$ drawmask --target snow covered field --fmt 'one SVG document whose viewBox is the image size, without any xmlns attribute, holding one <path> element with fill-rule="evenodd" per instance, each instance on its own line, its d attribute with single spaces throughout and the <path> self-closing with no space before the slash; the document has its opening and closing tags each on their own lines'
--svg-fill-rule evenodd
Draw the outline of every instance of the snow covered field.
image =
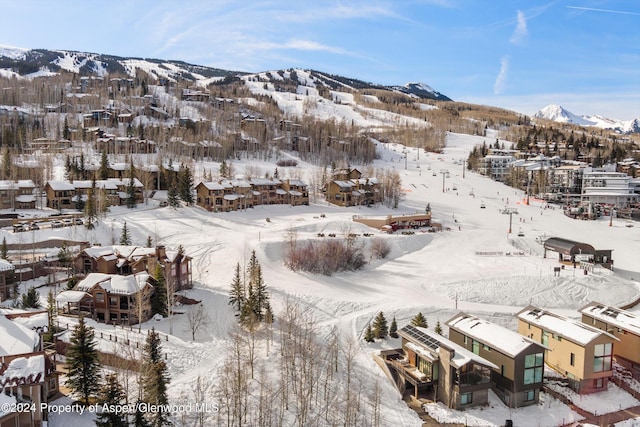
<svg viewBox="0 0 640 427">
<path fill-rule="evenodd" d="M 577 309 L 593 300 L 617 306 L 640 297 L 640 224 L 627 228 L 628 220 L 603 218 L 596 221 L 577 221 L 564 216 L 560 209 L 550 209 L 535 199 L 526 206 L 522 192 L 463 169 L 462 162 L 474 144 L 491 143 L 496 138 L 449 134 L 445 151 L 441 155 L 408 148 L 405 160 L 404 147 L 379 143 L 376 167 L 395 167 L 401 175 L 405 198 L 396 211 L 382 206 L 346 208 L 334 207 L 321 200 L 308 206 L 261 206 L 241 212 L 210 213 L 196 207 L 176 209 L 158 208 L 156 199 L 133 210 L 117 207 L 96 230 L 89 231 L 82 227 L 37 231 L 39 239 L 55 236 L 106 244 L 119 235 L 125 220 L 135 243 L 143 246 L 148 236 L 172 249 L 181 245 L 193 259 L 194 288 L 186 295 L 202 301 L 211 319 L 207 328 L 199 331 L 193 343 L 184 315 L 143 324 L 143 334 L 111 326 L 91 323 L 99 330 L 143 341 L 145 328 L 173 334 L 163 345 L 171 375 L 171 398 L 180 399 L 200 375 L 213 387 L 228 335 L 236 321 L 226 297 L 237 262 L 244 264 L 255 249 L 277 315 L 287 301 L 294 301 L 311 313 L 319 325 L 317 339 L 322 342 L 336 329 L 343 339 L 357 339 L 358 350 L 355 361 L 363 380 L 382 384 L 382 425 L 422 425 L 418 417 L 400 401 L 397 392 L 371 358 L 372 352 L 400 346 L 397 339 L 367 345 L 362 338 L 363 330 L 381 310 L 389 321 L 394 315 L 402 328 L 419 311 L 425 315 L 431 328 L 461 310 L 514 329 L 517 322 L 513 314 L 530 303 L 577 319 Z M 283 262 L 284 240 L 293 229 L 300 240 L 317 238 L 317 233 L 371 233 L 388 240 L 393 249 L 386 260 L 372 260 L 362 271 L 322 276 L 289 271 Z M 565 238 L 589 243 L 597 249 L 613 249 L 616 272 L 603 270 L 587 275 L 573 269 L 562 270 L 560 277 L 554 277 L 553 270 L 558 264 L 555 252 L 544 260 L 540 243 L 535 240 L 540 236 Z M 442 232 L 386 235 L 351 220 L 354 215 L 383 216 L 390 214 L 423 212 L 429 202 L 435 219 L 451 230 Z M 528 408 L 522 418 L 538 421 L 516 425 L 554 425 L 580 417 L 550 396 L 536 408 Z M 489 425 L 503 422 L 509 410 L 505 407 L 498 411 L 478 409 L 464 413 Z M 235 171 L 242 173 L 244 163 L 273 174 L 274 164 L 249 161 L 234 162 Z M 52 417 L 51 426 L 74 426 L 73 415 Z M 512 217 L 512 234 L 508 234 L 510 216 L 500 213 L 504 207 L 517 208 L 518 214 Z M 29 237 L 2 230 L 9 244 Z M 314 167 L 299 161 L 303 181 Z M 208 162 L 203 168 L 217 170 L 220 165 Z M 438 419 L 455 416 L 444 411 L 437 414 Z M 477 252 L 502 253 L 488 257 Z M 280 176 L 285 178 L 288 171 L 282 167 Z M 101 347 L 114 346 L 107 341 Z"/>
</svg>

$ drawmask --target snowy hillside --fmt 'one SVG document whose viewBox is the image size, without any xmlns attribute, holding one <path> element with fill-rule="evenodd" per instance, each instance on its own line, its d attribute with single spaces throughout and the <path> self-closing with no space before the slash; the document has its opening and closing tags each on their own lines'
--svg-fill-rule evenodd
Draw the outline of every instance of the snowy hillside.
<svg viewBox="0 0 640 427">
<path fill-rule="evenodd" d="M 579 116 L 572 113 L 561 106 L 555 104 L 551 104 L 535 113 L 533 117 L 536 118 L 554 121 L 562 123 L 567 123 L 582 126 L 598 127 L 604 129 L 610 129 L 622 133 L 635 133 L 640 132 L 640 118 L 627 121 L 623 121 L 606 118 L 599 115 L 588 116 L 586 115 Z"/>
</svg>

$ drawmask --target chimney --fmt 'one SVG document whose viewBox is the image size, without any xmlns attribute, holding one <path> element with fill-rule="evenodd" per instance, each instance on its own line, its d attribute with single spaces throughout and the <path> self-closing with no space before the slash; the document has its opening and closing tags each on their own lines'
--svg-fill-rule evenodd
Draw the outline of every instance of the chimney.
<svg viewBox="0 0 640 427">
<path fill-rule="evenodd" d="M 162 259 L 166 257 L 166 249 L 164 245 L 157 245 L 156 248 L 156 256 L 159 258 L 157 259 Z"/>
</svg>

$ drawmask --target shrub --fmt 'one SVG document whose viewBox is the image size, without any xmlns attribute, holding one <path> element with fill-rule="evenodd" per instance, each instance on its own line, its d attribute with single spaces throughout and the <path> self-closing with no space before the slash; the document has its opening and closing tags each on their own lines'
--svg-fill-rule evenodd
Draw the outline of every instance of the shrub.
<svg viewBox="0 0 640 427">
<path fill-rule="evenodd" d="M 371 240 L 370 250 L 372 258 L 379 259 L 383 259 L 387 257 L 391 251 L 391 247 L 387 240 L 378 237 Z"/>
<path fill-rule="evenodd" d="M 336 272 L 345 271 L 354 271 L 362 268 L 366 263 L 362 246 L 354 243 L 352 239 L 339 240 L 337 239 L 330 239 L 328 240 L 317 240 L 304 242 L 289 246 L 287 253 L 287 265 L 294 271 L 300 270 L 316 274 L 321 274 L 329 276 Z"/>
<path fill-rule="evenodd" d="M 297 160 L 293 159 L 281 159 L 275 164 L 280 167 L 293 167 L 297 166 L 298 163 Z"/>
</svg>

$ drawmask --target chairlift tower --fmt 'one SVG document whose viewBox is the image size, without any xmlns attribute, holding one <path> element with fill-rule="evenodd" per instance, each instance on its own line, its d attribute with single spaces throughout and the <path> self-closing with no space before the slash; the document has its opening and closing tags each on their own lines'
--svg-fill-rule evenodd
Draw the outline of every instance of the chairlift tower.
<svg viewBox="0 0 640 427">
<path fill-rule="evenodd" d="M 445 176 L 446 178 L 449 174 L 449 171 L 446 169 L 441 169 L 440 171 L 440 175 L 441 173 L 443 177 L 442 190 L 443 194 L 445 191 Z"/>
</svg>

